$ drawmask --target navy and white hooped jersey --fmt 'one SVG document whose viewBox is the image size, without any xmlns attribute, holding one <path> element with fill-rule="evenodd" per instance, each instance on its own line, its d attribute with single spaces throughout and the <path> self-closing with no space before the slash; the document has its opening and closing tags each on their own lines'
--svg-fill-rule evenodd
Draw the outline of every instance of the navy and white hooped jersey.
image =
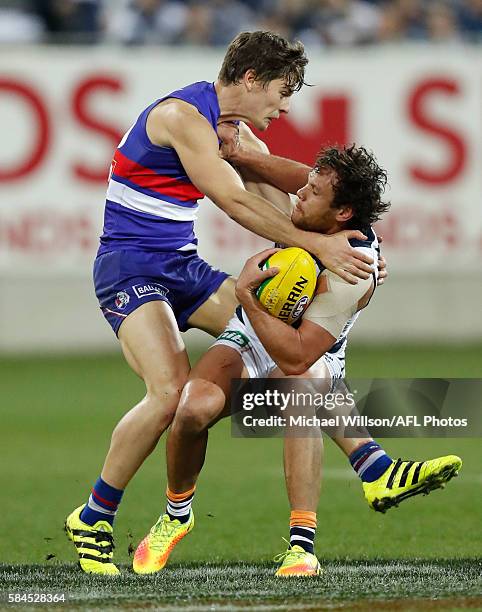
<svg viewBox="0 0 482 612">
<path fill-rule="evenodd" d="M 318 284 L 320 292 L 316 294 L 303 316 L 328 330 L 337 340 L 330 349 L 322 357 L 332 381 L 345 377 L 345 352 L 348 334 L 360 314 L 357 310 L 359 301 L 377 281 L 379 248 L 377 238 L 371 227 L 365 233 L 368 240 L 350 240 L 351 245 L 373 258 L 372 278 L 361 281 L 356 285 L 351 285 L 324 267 L 321 262 L 317 261 L 318 274 L 325 276 L 326 282 Z M 216 340 L 216 345 L 225 345 L 237 351 L 241 356 L 250 378 L 268 377 L 277 366 L 259 339 L 244 309 L 239 305 L 224 331 Z M 302 324 L 302 318 L 294 323 L 294 328 Z M 284 245 L 275 245 L 282 249 Z"/>
<path fill-rule="evenodd" d="M 106 198 L 103 233 L 98 254 L 119 250 L 172 251 L 196 251 L 197 240 L 194 233 L 194 222 L 198 208 L 198 200 L 205 197 L 189 179 L 175 150 L 171 147 L 157 146 L 149 140 L 146 130 L 147 117 L 152 109 L 162 101 L 171 98 L 183 100 L 194 106 L 209 122 L 215 131 L 220 113 L 219 103 L 213 82 L 197 82 L 158 99 L 144 110 L 122 139 L 113 157 Z"/>
<path fill-rule="evenodd" d="M 380 253 L 378 238 L 371 227 L 366 230 L 362 230 L 367 236 L 367 240 L 363 240 L 353 239 L 349 240 L 351 246 L 373 258 L 372 271 L 372 279 L 376 288 L 378 280 L 378 261 Z M 338 336 L 336 341 L 326 354 L 329 358 L 332 357 L 344 363 L 348 335 L 359 315 L 361 311 L 356 310 L 358 299 L 353 304 L 353 313 L 344 324 Z M 368 281 L 359 282 L 358 285 L 349 285 L 334 275 L 336 281 L 340 282 L 340 286 L 345 285 L 348 291 L 354 287 L 354 298 L 356 298 L 356 288 L 358 287 L 360 292 L 365 293 L 364 284 Z M 316 307 L 316 295 L 303 317 L 314 320 L 313 311 Z M 322 274 L 328 271 L 324 270 Z M 313 306 L 312 312 L 310 312 Z"/>
</svg>

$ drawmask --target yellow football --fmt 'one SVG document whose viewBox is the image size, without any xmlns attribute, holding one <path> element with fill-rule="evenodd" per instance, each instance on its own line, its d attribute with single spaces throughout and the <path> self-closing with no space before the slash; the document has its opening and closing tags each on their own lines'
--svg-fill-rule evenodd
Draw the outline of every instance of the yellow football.
<svg viewBox="0 0 482 612">
<path fill-rule="evenodd" d="M 256 293 L 261 304 L 267 309 L 270 314 L 291 325 L 302 316 L 312 299 L 316 288 L 317 278 L 317 267 L 314 260 L 308 252 L 298 247 L 290 247 L 281 250 L 272 255 L 264 262 L 262 269 L 273 267 L 279 268 L 279 273 L 263 282 Z"/>
</svg>

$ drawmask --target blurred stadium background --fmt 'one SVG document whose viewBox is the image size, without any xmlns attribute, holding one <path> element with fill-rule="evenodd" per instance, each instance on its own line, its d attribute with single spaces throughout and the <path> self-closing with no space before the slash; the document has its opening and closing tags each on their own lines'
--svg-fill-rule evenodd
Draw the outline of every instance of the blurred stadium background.
<svg viewBox="0 0 482 612">
<path fill-rule="evenodd" d="M 194 80 L 215 80 L 225 46 L 240 30 L 264 28 L 304 40 L 310 60 L 307 79 L 312 85 L 293 97 L 290 116 L 275 123 L 264 136 L 272 151 L 310 164 L 321 144 L 356 142 L 372 149 L 390 176 L 392 210 L 379 228 L 391 276 L 357 324 L 349 347 L 348 368 L 352 376 L 482 377 L 482 210 L 482 0 L 205 0 L 0 0 L 0 399 L 3 431 L 1 485 L 10 494 L 4 520 L 5 533 L 17 535 L 15 552 L 3 541 L 1 561 L 41 563 L 52 553 L 60 560 L 75 560 L 59 532 L 64 515 L 82 500 L 100 468 L 113 424 L 140 396 L 143 388 L 121 359 L 116 341 L 98 309 L 91 282 L 91 267 L 101 229 L 106 178 L 113 150 L 138 113 L 154 99 Z M 441 507 L 432 499 L 400 510 L 404 522 L 369 515 L 341 455 L 332 461 L 323 506 L 327 524 L 347 524 L 346 539 L 328 531 L 323 536 L 325 557 L 476 556 L 474 533 L 480 525 L 480 454 L 476 440 L 390 441 L 389 449 L 417 457 L 458 451 L 466 461 L 463 476 L 443 493 L 452 513 L 435 513 Z M 234 494 L 241 516 L 234 536 L 222 523 L 193 535 L 193 548 L 186 547 L 178 559 L 265 559 L 280 547 L 287 511 L 282 482 L 278 441 L 231 441 L 227 423 L 215 431 L 199 503 L 201 517 L 229 515 Z M 235 225 L 206 200 L 196 223 L 203 257 L 235 275 L 248 255 L 265 247 L 265 242 Z M 127 544 L 143 536 L 162 500 L 164 463 L 157 452 L 137 477 L 125 502 L 120 534 L 119 561 L 128 561 Z M 194 360 L 211 341 L 203 333 L 188 332 L 185 340 Z M 274 529 L 258 539 L 251 526 L 264 520 L 272 512 Z M 363 512 L 363 518 L 350 524 L 351 508 Z M 251 530 L 250 541 L 242 540 L 243 530 Z M 255 497 L 260 488 L 267 493 L 264 500 Z M 462 514 L 466 530 L 456 529 Z M 339 481 L 346 479 L 350 485 L 341 491 Z M 246 465 L 257 465 L 247 478 Z M 35 521 L 28 513 L 35 506 Z"/>
<path fill-rule="evenodd" d="M 204 2 L 172 0 L 0 0 L 0 125 L 3 143 L 0 149 L 0 314 L 0 353 L 115 350 L 116 342 L 97 309 L 91 286 L 91 266 L 101 228 L 106 177 L 113 150 L 140 110 L 160 95 L 198 79 L 215 80 L 225 46 L 242 29 L 267 28 L 304 40 L 310 60 L 307 78 L 312 85 L 293 97 L 291 115 L 275 123 L 263 136 L 273 152 L 311 163 L 321 144 L 357 142 L 373 150 L 390 175 L 392 210 L 379 229 L 392 276 L 354 330 L 352 340 L 366 343 L 467 344 L 482 343 L 482 326 L 480 322 L 482 231 L 481 197 L 482 107 L 482 0 L 392 0 L 385 2 L 358 0 L 212 0 Z M 203 255 L 213 263 L 235 274 L 245 258 L 266 243 L 239 228 L 210 203 L 205 201 L 197 226 Z M 189 345 L 204 347 L 208 339 L 191 331 L 186 337 Z"/>
</svg>

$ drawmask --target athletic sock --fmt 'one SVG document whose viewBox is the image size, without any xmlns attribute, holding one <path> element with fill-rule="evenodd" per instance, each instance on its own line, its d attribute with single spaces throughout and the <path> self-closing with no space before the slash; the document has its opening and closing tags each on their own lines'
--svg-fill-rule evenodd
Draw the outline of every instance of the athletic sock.
<svg viewBox="0 0 482 612">
<path fill-rule="evenodd" d="M 166 492 L 167 500 L 166 512 L 171 520 L 178 520 L 182 523 L 186 523 L 189 519 L 191 511 L 191 507 L 196 487 L 195 486 L 185 492 L 181 493 L 173 493 L 168 487 Z"/>
<path fill-rule="evenodd" d="M 315 512 L 308 511 L 292 510 L 290 516 L 290 544 L 292 548 L 294 545 L 300 546 L 308 553 L 314 554 L 314 540 L 316 532 L 317 522 L 317 516 Z"/>
<path fill-rule="evenodd" d="M 113 487 L 108 484 L 99 477 L 93 488 L 87 503 L 80 515 L 80 519 L 85 523 L 92 526 L 98 521 L 106 521 L 112 525 L 124 491 Z"/>
<path fill-rule="evenodd" d="M 353 468 L 363 482 L 372 482 L 378 479 L 388 468 L 393 462 L 380 445 L 373 441 L 364 444 L 351 453 L 349 460 Z"/>
</svg>

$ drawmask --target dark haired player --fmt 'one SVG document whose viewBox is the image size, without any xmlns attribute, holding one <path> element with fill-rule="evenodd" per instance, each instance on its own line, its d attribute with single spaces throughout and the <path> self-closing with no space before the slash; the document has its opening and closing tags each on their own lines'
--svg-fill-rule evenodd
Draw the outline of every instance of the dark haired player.
<svg viewBox="0 0 482 612">
<path fill-rule="evenodd" d="M 86 503 L 72 512 L 66 520 L 66 532 L 76 546 L 82 570 L 90 573 L 117 574 L 119 569 L 113 563 L 113 521 L 125 488 L 156 444 L 172 419 L 189 372 L 189 361 L 179 332 L 195 326 L 215 336 L 220 334 L 235 310 L 234 280 L 224 273 L 214 269 L 197 255 L 197 241 L 193 229 L 199 199 L 206 195 L 240 225 L 271 240 L 305 248 L 314 254 L 330 269 L 350 282 L 369 277 L 371 259 L 351 248 L 347 238 L 362 238 L 361 232 L 353 231 L 329 237 L 299 229 L 269 201 L 246 190 L 238 175 L 228 163 L 219 156 L 218 123 L 225 121 L 243 120 L 264 131 L 274 119 L 289 111 L 290 96 L 302 87 L 307 60 L 301 43 L 290 43 L 270 31 L 239 34 L 229 47 L 216 83 L 198 82 L 171 93 L 157 100 L 144 110 L 122 140 L 112 162 L 105 207 L 104 229 L 94 268 L 95 290 L 103 313 L 119 339 L 125 358 L 131 367 L 145 382 L 147 395 L 116 425 L 102 471 Z"/>
<path fill-rule="evenodd" d="M 377 284 L 378 270 L 374 262 L 371 277 L 353 286 L 326 269 L 321 270 L 316 294 L 297 329 L 289 326 L 268 314 L 255 297 L 255 291 L 262 282 L 276 273 L 276 269 L 260 271 L 259 264 L 274 251 L 269 249 L 249 259 L 239 276 L 236 292 L 241 304 L 224 332 L 191 371 L 172 424 L 167 443 L 168 492 L 166 512 L 136 550 L 133 568 L 142 573 L 156 572 L 164 566 L 175 544 L 193 528 L 194 520 L 191 507 L 197 479 L 204 462 L 209 427 L 223 416 L 227 416 L 226 401 L 229 397 L 231 379 L 245 377 L 297 377 L 323 379 L 328 390 L 335 379 L 344 378 L 344 360 L 348 333 L 363 308 L 369 303 Z M 332 148 L 321 153 L 309 175 L 307 184 L 298 190 L 298 199 L 290 215 L 295 226 L 328 234 L 339 231 L 348 225 L 362 229 L 368 238 L 363 241 L 352 241 L 354 247 L 368 253 L 376 260 L 378 249 L 377 237 L 370 227 L 389 206 L 381 200 L 387 176 L 377 164 L 372 155 L 362 148 L 351 147 L 343 150 Z M 291 508 L 289 549 L 277 558 L 282 562 L 276 576 L 316 576 L 322 571 L 313 550 L 317 521 L 316 515 L 321 478 L 322 439 L 319 435 L 307 438 L 285 437 L 285 476 Z M 366 499 L 371 507 L 382 512 L 406 498 L 439 487 L 461 468 L 461 459 L 449 456 L 423 462 L 393 461 L 372 438 L 345 439 L 336 435 L 332 438 L 348 456 L 353 467 L 362 480 Z M 281 169 L 285 188 L 296 184 L 296 175 L 301 176 L 301 164 L 259 153 L 257 160 L 272 168 L 272 178 Z"/>
</svg>

